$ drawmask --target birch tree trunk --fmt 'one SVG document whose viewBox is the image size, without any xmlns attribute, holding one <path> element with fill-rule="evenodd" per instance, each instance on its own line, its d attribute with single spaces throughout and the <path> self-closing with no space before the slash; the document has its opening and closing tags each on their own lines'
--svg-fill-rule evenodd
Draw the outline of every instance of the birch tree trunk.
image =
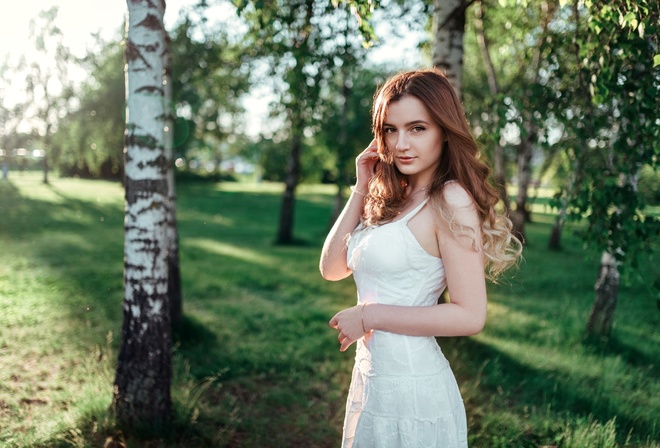
<svg viewBox="0 0 660 448">
<path fill-rule="evenodd" d="M 602 252 L 599 275 L 595 285 L 596 296 L 587 324 L 586 328 L 589 335 L 601 337 L 607 337 L 611 334 L 616 306 L 618 301 L 618 293 L 620 282 L 620 276 L 619 269 L 620 261 L 616 259 L 615 253 L 622 254 L 624 249 L 615 245 L 610 245 L 610 248 Z M 629 185 L 637 193 L 639 176 L 638 175 L 621 175 L 621 183 Z M 623 204 L 615 209 L 615 213 L 620 215 L 625 213 L 626 204 Z M 638 147 L 637 141 L 629 140 L 629 146 L 633 148 Z"/>
<path fill-rule="evenodd" d="M 462 76 L 463 54 L 463 38 L 465 27 L 465 12 L 468 5 L 467 0 L 435 0 L 435 5 L 433 25 L 434 44 L 432 61 L 434 66 L 444 71 L 459 98 L 462 98 Z"/>
<path fill-rule="evenodd" d="M 164 49 L 164 36 L 163 19 L 165 5 L 163 0 L 127 0 L 128 11 L 126 49 L 127 70 L 126 75 L 125 218 L 124 284 L 122 341 L 117 366 L 114 388 L 113 406 L 118 423 L 129 430 L 145 427 L 162 428 L 170 420 L 171 408 L 170 384 L 171 380 L 171 329 L 168 294 L 166 227 L 168 206 L 167 171 L 167 160 L 164 153 L 164 139 L 163 62 L 161 54 Z"/>
<path fill-rule="evenodd" d="M 164 41 L 166 46 L 163 52 L 163 78 L 165 113 L 164 140 L 164 150 L 167 166 L 168 207 L 167 212 L 167 248 L 168 284 L 168 295 L 170 303 L 170 317 L 173 328 L 177 327 L 181 322 L 183 314 L 182 307 L 182 297 L 179 255 L 179 241 L 176 211 L 176 187 L 173 158 L 174 144 L 174 114 L 172 92 L 171 68 L 172 62 L 169 37 L 164 29 Z"/>
<path fill-rule="evenodd" d="M 601 258 L 601 262 L 598 279 L 595 285 L 596 298 L 589 317 L 587 325 L 587 333 L 603 337 L 608 336 L 611 332 L 614 314 L 617 302 L 620 277 L 618 267 L 618 262 L 611 251 L 603 251 Z"/>
</svg>

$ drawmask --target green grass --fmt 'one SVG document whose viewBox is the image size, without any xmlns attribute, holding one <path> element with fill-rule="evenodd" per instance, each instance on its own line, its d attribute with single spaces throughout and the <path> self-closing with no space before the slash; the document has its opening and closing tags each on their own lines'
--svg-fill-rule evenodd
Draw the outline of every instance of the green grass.
<svg viewBox="0 0 660 448">
<path fill-rule="evenodd" d="M 335 334 L 325 323 L 338 310 L 355 302 L 355 289 L 351 279 L 335 283 L 322 281 L 317 268 L 320 247 L 328 229 L 333 188 L 325 186 L 302 186 L 298 192 L 295 233 L 300 244 L 289 247 L 274 246 L 282 186 L 274 184 L 180 184 L 178 210 L 185 320 L 175 339 L 173 396 L 176 411 L 171 434 L 155 439 L 127 437 L 114 427 L 108 414 L 121 324 L 123 233 L 123 193 L 120 185 L 107 182 L 53 178 L 50 187 L 40 183 L 40 176 L 26 172 L 0 184 L 0 447 L 99 447 L 110 441 L 109 446 L 156 447 L 338 447 L 353 352 L 339 353 Z M 647 286 L 658 273 L 650 262 L 638 273 L 645 281 L 621 287 L 613 337 L 603 342 L 586 341 L 583 330 L 591 306 L 598 258 L 584 249 L 569 227 L 564 233 L 564 251 L 551 253 L 546 247 L 552 216 L 538 213 L 526 232 L 529 242 L 520 271 L 507 283 L 490 288 L 489 319 L 485 331 L 476 337 L 440 341 L 459 379 L 469 415 L 471 447 L 660 447 L 654 440 L 660 440 L 659 315 L 655 297 Z"/>
</svg>

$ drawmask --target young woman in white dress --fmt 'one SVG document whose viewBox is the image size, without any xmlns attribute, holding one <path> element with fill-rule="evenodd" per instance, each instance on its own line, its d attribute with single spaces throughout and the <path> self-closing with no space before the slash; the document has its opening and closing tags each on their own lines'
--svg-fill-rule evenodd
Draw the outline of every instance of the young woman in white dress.
<svg viewBox="0 0 660 448">
<path fill-rule="evenodd" d="M 488 180 L 490 170 L 480 157 L 460 103 L 446 77 L 437 70 L 421 70 L 402 73 L 388 80 L 375 95 L 373 110 L 374 141 L 356 158 L 357 182 L 342 213 L 328 235 L 322 250 L 320 268 L 323 277 L 328 280 L 339 280 L 353 274 L 358 290 L 358 304 L 336 314 L 328 324 L 337 330 L 341 352 L 357 341 L 356 358 L 347 402 L 342 448 L 467 447 L 467 427 L 464 406 L 453 374 L 435 339 L 440 336 L 468 336 L 481 332 L 486 320 L 486 278 L 494 279 L 520 256 L 521 244 L 511 233 L 511 222 L 495 210 L 499 198 Z M 446 287 L 449 293 L 450 301 L 438 301 Z"/>
</svg>

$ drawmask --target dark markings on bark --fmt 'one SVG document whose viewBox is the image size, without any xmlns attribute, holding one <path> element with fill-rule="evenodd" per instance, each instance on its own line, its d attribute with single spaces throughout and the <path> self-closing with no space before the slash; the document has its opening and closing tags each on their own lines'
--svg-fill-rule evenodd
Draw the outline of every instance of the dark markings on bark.
<svg viewBox="0 0 660 448">
<path fill-rule="evenodd" d="M 136 45 L 132 41 L 127 39 L 126 46 L 125 55 L 127 62 L 132 62 L 137 60 L 141 60 L 145 64 L 145 68 L 131 68 L 133 64 L 129 64 L 129 70 L 133 72 L 141 71 L 146 70 L 152 68 L 148 61 L 143 57 L 140 51 L 140 47 Z"/>
<path fill-rule="evenodd" d="M 595 285 L 596 299 L 592 308 L 587 325 L 587 330 L 588 334 L 602 337 L 606 337 L 610 335 L 612 329 L 614 313 L 617 304 L 618 292 L 620 281 L 620 275 L 618 269 L 618 262 L 613 254 L 609 252 L 603 252 L 601 259 L 601 263 L 598 280 Z"/>
<path fill-rule="evenodd" d="M 144 20 L 137 24 L 136 27 L 144 27 L 153 30 L 162 30 L 163 26 L 161 22 L 156 15 L 148 13 Z"/>
<path fill-rule="evenodd" d="M 472 1 L 467 2 L 456 7 L 447 17 L 443 23 L 438 26 L 438 29 L 443 29 L 451 20 L 458 19 L 465 23 L 465 12 L 468 7 L 473 4 L 475 0 L 470 0 Z"/>
<path fill-rule="evenodd" d="M 150 135 L 143 135 L 131 133 L 126 136 L 126 147 L 135 146 L 148 149 L 154 150 L 158 150 L 163 149 L 158 144 L 158 140 L 154 137 Z"/>
<path fill-rule="evenodd" d="M 131 213 L 127 211 L 126 210 L 126 214 L 127 218 L 130 218 L 131 222 L 134 222 L 137 218 L 137 214 L 144 211 L 146 209 L 140 209 L 135 211 L 135 213 Z M 136 229 L 140 230 L 140 228 L 132 226 L 126 225 L 125 226 L 126 229 Z M 167 222 L 167 218 L 162 219 L 164 220 L 155 221 L 155 224 L 160 224 L 164 222 Z M 166 202 L 164 201 L 156 201 L 160 204 Z"/>
<path fill-rule="evenodd" d="M 126 40 L 126 47 L 125 52 L 126 60 L 129 62 L 137 60 L 141 57 L 138 47 L 131 41 L 133 40 Z"/>
<path fill-rule="evenodd" d="M 127 177 L 126 182 L 127 186 L 126 191 L 126 200 L 129 204 L 133 204 L 139 199 L 153 196 L 152 192 L 156 192 L 164 197 L 167 195 L 167 183 L 166 179 L 158 179 L 154 180 L 150 179 L 134 180 Z"/>
<path fill-rule="evenodd" d="M 145 86 L 135 90 L 135 93 L 141 93 L 145 92 L 150 93 L 156 93 L 160 95 L 164 95 L 164 92 L 162 88 L 157 86 Z"/>
<path fill-rule="evenodd" d="M 167 158 L 163 155 L 161 155 L 156 158 L 146 162 L 142 162 L 138 163 L 137 167 L 142 170 L 146 167 L 154 167 L 158 169 L 161 174 L 165 174 L 167 170 Z"/>
<path fill-rule="evenodd" d="M 164 425 L 169 419 L 168 413 L 171 400 L 169 385 L 171 378 L 171 354 L 169 350 L 163 351 L 162 347 L 171 347 L 171 327 L 167 310 L 167 297 L 163 295 L 149 294 L 142 288 L 138 286 L 134 289 L 133 302 L 140 310 L 139 316 L 134 316 L 131 307 L 124 307 L 124 316 L 122 334 L 124 339 L 118 359 L 114 396 L 117 418 L 122 424 L 135 427 L 145 424 Z M 164 306 L 159 314 L 149 316 L 147 305 L 151 301 L 162 301 Z M 164 420 L 146 422 L 144 418 L 148 416 L 165 416 Z M 120 399 L 123 405 L 116 405 Z"/>
</svg>

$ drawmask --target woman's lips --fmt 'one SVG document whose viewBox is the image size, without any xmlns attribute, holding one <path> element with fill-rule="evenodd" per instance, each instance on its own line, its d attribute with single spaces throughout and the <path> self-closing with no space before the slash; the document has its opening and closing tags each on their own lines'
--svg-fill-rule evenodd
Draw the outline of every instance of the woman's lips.
<svg viewBox="0 0 660 448">
<path fill-rule="evenodd" d="M 406 164 L 411 163 L 413 162 L 415 158 L 413 157 L 398 157 L 398 159 L 401 163 Z"/>
</svg>

